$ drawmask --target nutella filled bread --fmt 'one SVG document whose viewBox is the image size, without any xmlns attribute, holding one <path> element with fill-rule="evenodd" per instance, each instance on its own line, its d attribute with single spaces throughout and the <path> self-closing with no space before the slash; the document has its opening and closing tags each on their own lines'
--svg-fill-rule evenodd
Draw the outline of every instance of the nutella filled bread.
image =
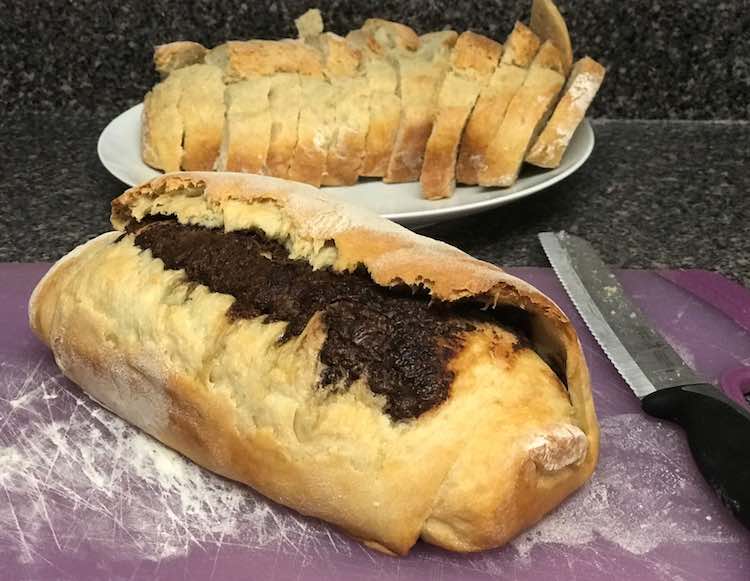
<svg viewBox="0 0 750 581">
<path fill-rule="evenodd" d="M 310 186 L 262 176 L 206 172 L 170 174 L 129 190 L 112 203 L 112 223 L 116 230 L 89 241 L 60 260 L 37 286 L 28 309 L 33 330 L 50 346 L 63 373 L 104 406 L 207 469 L 250 486 L 275 501 L 338 526 L 367 545 L 391 554 L 405 554 L 420 539 L 454 551 L 474 551 L 500 546 L 544 516 L 590 477 L 597 460 L 599 439 L 587 368 L 571 322 L 550 299 L 523 281 L 447 245 L 413 233 L 364 210 L 333 201 Z"/>
</svg>

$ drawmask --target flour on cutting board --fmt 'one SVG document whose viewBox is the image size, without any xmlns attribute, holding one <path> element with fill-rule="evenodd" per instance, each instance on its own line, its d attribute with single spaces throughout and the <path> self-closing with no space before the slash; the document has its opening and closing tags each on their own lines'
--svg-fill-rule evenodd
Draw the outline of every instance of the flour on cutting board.
<svg viewBox="0 0 750 581">
<path fill-rule="evenodd" d="M 594 478 L 549 517 L 527 532 L 519 536 L 513 543 L 522 556 L 527 556 L 536 545 L 548 543 L 575 545 L 591 543 L 598 536 L 632 553 L 641 555 L 663 544 L 710 543 L 740 542 L 739 538 L 723 526 L 716 512 L 724 510 L 704 483 L 697 483 L 687 471 L 692 462 L 683 433 L 637 414 L 624 414 L 601 419 L 601 454 Z"/>
<path fill-rule="evenodd" d="M 254 548 L 268 547 L 306 559 L 325 554 L 348 554 L 361 549 L 331 527 L 272 504 L 245 488 L 203 470 L 116 417 L 38 365 L 31 369 L 1 369 L 3 380 L 13 383 L 0 386 L 0 553 L 10 553 L 26 563 L 54 550 L 73 551 L 84 542 L 103 550 L 115 548 L 123 558 L 161 559 L 185 555 L 194 548 L 221 544 Z M 602 421 L 602 455 L 594 480 L 545 520 L 512 542 L 517 552 L 525 559 L 537 548 L 548 544 L 587 545 L 601 537 L 626 551 L 642 555 L 664 543 L 729 543 L 741 541 L 719 523 L 717 502 L 706 501 L 707 491 L 685 473 L 689 455 L 680 434 L 638 414 L 609 417 Z M 496 565 L 491 551 L 462 562 L 490 572 Z M 446 553 L 426 555 L 419 551 L 422 558 L 447 562 L 453 558 Z"/>
</svg>

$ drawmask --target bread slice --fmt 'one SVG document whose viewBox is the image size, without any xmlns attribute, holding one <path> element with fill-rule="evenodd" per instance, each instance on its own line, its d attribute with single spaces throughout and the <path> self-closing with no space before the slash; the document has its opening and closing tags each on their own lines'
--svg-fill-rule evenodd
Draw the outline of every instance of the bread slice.
<svg viewBox="0 0 750 581">
<path fill-rule="evenodd" d="M 330 132 L 330 142 L 327 150 L 321 183 L 325 185 L 350 185 L 356 183 L 363 161 L 369 116 L 367 80 L 360 74 L 361 53 L 349 44 L 344 38 L 329 32 L 324 33 L 322 19 L 319 10 L 313 9 L 308 11 L 295 21 L 300 38 L 320 52 L 324 76 L 329 81 L 334 92 L 334 117 L 332 126 L 323 128 L 325 132 Z"/>
<path fill-rule="evenodd" d="M 509 103 L 523 83 L 529 67 L 541 44 L 538 38 L 531 30 L 518 21 L 505 43 L 501 60 L 488 83 L 484 86 L 464 130 L 460 145 L 458 160 L 456 164 L 456 178 L 459 183 L 468 184 L 478 184 L 478 172 L 485 163 L 485 153 L 505 115 Z"/>
<path fill-rule="evenodd" d="M 399 76 L 401 103 L 401 118 L 384 179 L 388 183 L 416 181 L 421 173 L 425 148 L 431 132 L 437 103 L 437 93 L 450 65 L 450 52 L 457 39 L 457 33 L 453 31 L 442 31 L 421 35 L 419 49 L 412 54 L 403 54 L 394 60 L 399 68 Z"/>
<path fill-rule="evenodd" d="M 227 86 L 225 93 L 226 116 L 221 147 L 214 168 L 219 171 L 227 171 L 249 173 L 262 173 L 265 164 L 269 146 L 272 123 L 269 100 L 271 77 L 258 77 L 253 79 L 247 79 Z"/>
<path fill-rule="evenodd" d="M 493 40 L 467 30 L 457 40 L 451 55 L 451 70 L 447 75 L 438 94 L 438 108 L 431 134 L 426 146 L 424 161 L 420 178 L 423 197 L 430 199 L 437 199 L 451 196 L 455 188 L 455 170 L 457 153 L 464 127 L 479 94 L 482 88 L 494 71 L 502 52 L 502 45 Z"/>
<path fill-rule="evenodd" d="M 269 78 L 271 83 L 269 95 L 269 105 L 271 117 L 271 128 L 269 144 L 265 167 L 262 173 L 278 177 L 287 178 L 289 171 L 289 167 L 297 143 L 298 133 L 298 125 L 301 103 L 300 75 L 293 73 L 278 73 Z"/>
<path fill-rule="evenodd" d="M 325 172 L 328 150 L 332 140 L 336 115 L 335 90 L 327 79 L 304 76 L 300 75 L 301 105 L 299 118 L 297 142 L 289 168 L 288 179 L 320 186 Z"/>
<path fill-rule="evenodd" d="M 153 60 L 156 70 L 164 77 L 174 70 L 185 67 L 190 65 L 202 63 L 208 50 L 202 45 L 196 42 L 186 41 L 177 41 L 161 45 L 155 47 L 154 52 Z"/>
<path fill-rule="evenodd" d="M 222 69 L 224 80 L 227 84 L 259 76 L 268 76 L 281 72 L 289 72 L 318 77 L 322 76 L 322 65 L 318 51 L 299 40 L 286 39 L 278 41 L 262 40 L 238 41 L 230 41 L 211 50 L 205 56 L 205 62 Z"/>
<path fill-rule="evenodd" d="M 380 19 L 368 19 L 361 29 L 350 32 L 346 38 L 347 42 L 361 53 L 363 72 L 368 84 L 369 100 L 369 121 L 362 167 L 360 171 L 362 176 L 384 177 L 399 125 L 401 109 L 401 100 L 397 93 L 398 85 L 398 73 L 388 56 L 396 58 L 399 53 L 415 51 L 419 45 L 419 37 L 412 29 L 402 24 Z"/>
<path fill-rule="evenodd" d="M 225 85 L 222 81 L 222 71 L 216 67 L 206 64 L 197 64 L 174 70 L 166 80 L 175 79 L 180 85 L 180 94 L 178 108 L 184 130 L 181 168 L 189 170 L 211 170 L 219 153 L 222 137 L 225 113 L 224 94 Z"/>
<path fill-rule="evenodd" d="M 562 73 L 563 67 L 562 59 L 559 51 L 550 41 L 546 41 L 537 54 L 521 87 L 512 99 L 498 131 L 487 149 L 485 165 L 479 171 L 479 184 L 483 186 L 510 186 L 515 182 L 524 158 L 529 148 L 548 119 L 565 80 Z"/>
<path fill-rule="evenodd" d="M 141 135 L 141 153 L 143 161 L 151 167 L 169 172 L 180 170 L 183 153 L 182 143 L 184 132 L 184 126 L 179 107 L 182 86 L 178 77 L 171 76 L 156 85 L 145 96 L 142 116 Z"/>
<path fill-rule="evenodd" d="M 551 168 L 559 166 L 563 155 L 576 129 L 585 116 L 586 112 L 603 81 L 605 74 L 604 67 L 589 57 L 585 57 L 575 63 L 560 100 L 546 125 L 527 155 L 525 161 L 540 167 Z"/>
<path fill-rule="evenodd" d="M 557 7 L 552 0 L 533 0 L 532 5 L 530 23 L 530 29 L 539 36 L 542 41 L 550 40 L 558 49 L 561 54 L 565 76 L 567 76 L 571 68 L 573 61 L 573 50 L 566 23 L 565 22 Z"/>
</svg>

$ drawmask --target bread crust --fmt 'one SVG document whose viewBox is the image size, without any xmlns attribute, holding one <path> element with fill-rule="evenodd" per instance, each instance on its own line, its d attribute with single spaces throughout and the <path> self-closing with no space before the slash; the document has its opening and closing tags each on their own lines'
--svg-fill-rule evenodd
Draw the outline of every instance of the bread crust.
<svg viewBox="0 0 750 581">
<path fill-rule="evenodd" d="M 589 57 L 585 57 L 575 63 L 567 82 L 562 96 L 549 120 L 524 160 L 539 167 L 550 168 L 558 167 L 576 129 L 584 118 L 587 110 L 596 94 L 604 79 L 605 73 L 604 67 Z"/>
<path fill-rule="evenodd" d="M 571 69 L 573 61 L 573 49 L 566 24 L 556 5 L 550 0 L 533 0 L 531 9 L 530 28 L 543 40 L 550 40 L 560 52 L 563 69 L 563 75 L 567 76 Z"/>
<path fill-rule="evenodd" d="M 187 41 L 176 41 L 169 43 L 156 46 L 154 50 L 153 62 L 156 70 L 164 77 L 174 70 L 194 64 L 202 63 L 207 51 L 205 47 L 197 42 Z"/>
<path fill-rule="evenodd" d="M 299 40 L 286 39 L 277 41 L 264 40 L 230 41 L 211 50 L 205 55 L 205 62 L 222 69 L 224 82 L 231 83 L 258 76 L 267 76 L 282 72 L 298 73 L 302 75 L 318 77 L 322 76 L 322 66 L 319 53 Z"/>
<path fill-rule="evenodd" d="M 232 324 L 224 315 L 233 299 L 198 286 L 189 291 L 181 271 L 165 271 L 162 263 L 133 245 L 131 235 L 114 245 L 119 233 L 104 234 L 68 255 L 43 278 L 30 300 L 30 324 L 39 337 L 51 346 L 64 373 L 104 405 L 208 469 L 250 485 L 278 502 L 337 524 L 368 545 L 395 554 L 405 554 L 419 537 L 451 550 L 475 551 L 500 545 L 541 517 L 591 476 L 598 454 L 598 432 L 586 365 L 572 324 L 553 302 L 527 283 L 442 243 L 424 238 L 367 212 L 328 199 L 312 188 L 267 177 L 237 174 L 187 173 L 166 175 L 127 192 L 113 202 L 112 223 L 120 230 L 131 218 L 154 212 L 175 212 L 181 220 L 230 229 L 256 227 L 285 242 L 292 253 L 309 260 L 335 247 L 330 263 L 337 271 L 363 265 L 379 285 L 424 285 L 436 300 L 474 300 L 489 307 L 512 304 L 531 313 L 531 338 L 538 352 L 562 364 L 568 392 L 534 351 L 514 348 L 511 336 L 497 327 L 476 330 L 450 365 L 455 377 L 447 402 L 408 422 L 390 422 L 367 389 L 354 389 L 323 398 L 313 389 L 316 354 L 326 331 L 314 316 L 301 336 L 280 346 L 274 343 L 284 323 L 265 324 L 255 319 Z"/>
</svg>

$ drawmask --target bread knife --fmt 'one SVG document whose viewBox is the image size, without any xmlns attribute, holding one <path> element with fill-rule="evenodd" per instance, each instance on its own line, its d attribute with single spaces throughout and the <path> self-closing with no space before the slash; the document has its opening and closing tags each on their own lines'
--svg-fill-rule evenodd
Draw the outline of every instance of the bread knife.
<svg viewBox="0 0 750 581">
<path fill-rule="evenodd" d="M 614 366 L 641 401 L 642 409 L 651 416 L 675 422 L 684 429 L 696 465 L 723 502 L 746 528 L 750 529 L 750 412 L 692 370 L 661 335 L 655 330 L 640 309 L 630 301 L 618 280 L 589 243 L 582 238 L 562 232 L 556 233 L 546 232 L 539 234 L 539 239 L 556 274 L 590 331 Z"/>
</svg>

